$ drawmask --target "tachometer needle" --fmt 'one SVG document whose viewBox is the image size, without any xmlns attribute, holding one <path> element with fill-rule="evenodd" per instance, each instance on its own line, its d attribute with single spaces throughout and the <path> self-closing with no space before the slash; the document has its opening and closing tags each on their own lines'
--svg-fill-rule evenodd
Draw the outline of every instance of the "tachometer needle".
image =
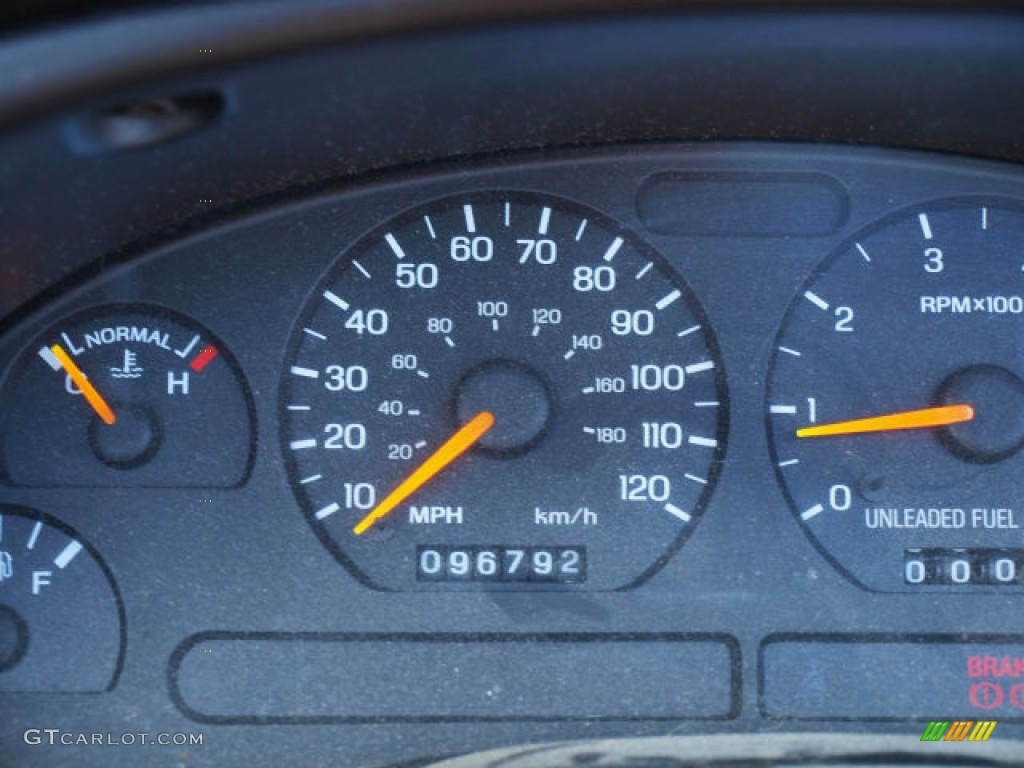
<svg viewBox="0 0 1024 768">
<path fill-rule="evenodd" d="M 975 415 L 974 408 L 968 404 L 953 405 L 923 409 L 802 428 L 796 431 L 796 435 L 801 438 L 831 436 L 861 433 L 940 427 L 972 420 Z"/>
<path fill-rule="evenodd" d="M 471 447 L 493 426 L 495 418 L 490 411 L 482 411 L 472 418 L 443 444 L 354 527 L 355 535 L 361 535 L 460 456 Z"/>
<path fill-rule="evenodd" d="M 50 347 L 51 352 L 76 385 L 92 408 L 105 424 L 112 425 L 116 422 L 116 416 L 111 408 L 74 362 L 58 343 Z"/>
</svg>

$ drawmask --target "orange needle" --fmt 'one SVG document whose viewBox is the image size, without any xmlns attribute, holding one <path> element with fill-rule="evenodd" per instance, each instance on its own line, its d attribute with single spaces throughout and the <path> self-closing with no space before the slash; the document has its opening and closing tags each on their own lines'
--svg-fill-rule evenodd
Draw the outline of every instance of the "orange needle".
<svg viewBox="0 0 1024 768">
<path fill-rule="evenodd" d="M 385 516 L 470 448 L 494 425 L 495 417 L 490 411 L 482 411 L 472 418 L 443 444 L 354 527 L 355 535 L 361 535 L 377 521 Z"/>
<path fill-rule="evenodd" d="M 99 417 L 108 425 L 112 425 L 117 421 L 114 412 L 80 369 L 66 353 L 59 344 L 52 345 L 50 350 Z"/>
<path fill-rule="evenodd" d="M 975 417 L 974 408 L 968 404 L 953 405 L 916 410 L 868 418 L 860 419 L 798 429 L 795 434 L 799 437 L 815 437 L 936 427 L 969 421 Z"/>
</svg>

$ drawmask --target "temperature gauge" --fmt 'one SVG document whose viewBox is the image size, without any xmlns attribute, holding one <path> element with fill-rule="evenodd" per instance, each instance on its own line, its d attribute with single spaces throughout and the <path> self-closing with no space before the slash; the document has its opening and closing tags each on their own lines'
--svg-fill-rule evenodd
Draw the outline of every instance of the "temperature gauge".
<svg viewBox="0 0 1024 768">
<path fill-rule="evenodd" d="M 72 486 L 105 487 L 233 487 L 247 479 L 252 460 L 255 431 L 251 398 L 239 369 L 223 345 L 206 330 L 185 317 L 161 308 L 138 305 L 115 305 L 91 310 L 68 318 L 33 341 L 7 376 L 0 397 L 0 474 L 11 485 L 38 487 Z"/>
</svg>

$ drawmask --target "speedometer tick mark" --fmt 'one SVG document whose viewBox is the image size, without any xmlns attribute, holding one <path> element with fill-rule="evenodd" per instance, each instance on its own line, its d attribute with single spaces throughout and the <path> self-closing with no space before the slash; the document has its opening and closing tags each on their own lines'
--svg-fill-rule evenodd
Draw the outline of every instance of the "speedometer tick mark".
<svg viewBox="0 0 1024 768">
<path fill-rule="evenodd" d="M 664 505 L 664 510 L 683 521 L 688 523 L 691 519 L 691 516 L 683 510 L 670 502 L 669 502 Z"/>
<path fill-rule="evenodd" d="M 792 459 L 779 462 L 777 466 L 781 468 L 794 465 L 799 464 L 799 459 Z"/>
<path fill-rule="evenodd" d="M 688 439 L 689 443 L 696 446 L 707 447 L 713 448 L 718 446 L 717 440 L 695 435 L 691 435 Z"/>
<path fill-rule="evenodd" d="M 492 331 L 496 331 L 495 332 L 499 331 L 500 326 L 499 321 L 497 318 L 493 318 L 491 323 Z"/>
<path fill-rule="evenodd" d="M 385 234 L 385 239 L 397 258 L 401 260 L 405 258 L 405 254 L 404 251 L 393 234 L 389 232 Z"/>
<path fill-rule="evenodd" d="M 550 221 L 551 211 L 550 207 L 546 206 L 542 208 L 538 229 L 538 234 L 543 235 L 547 234 Z"/>
<path fill-rule="evenodd" d="M 582 427 L 582 431 L 587 434 L 595 434 L 596 430 L 592 427 L 588 427 L 584 426 L 586 427 Z"/>
<path fill-rule="evenodd" d="M 714 361 L 705 361 L 685 366 L 684 370 L 686 374 L 691 374 L 713 369 L 714 365 Z"/>
<path fill-rule="evenodd" d="M 476 232 L 475 218 L 473 208 L 471 204 L 465 204 L 463 207 L 466 226 L 468 233 L 472 234 Z"/>
<path fill-rule="evenodd" d="M 570 359 L 574 356 L 575 352 L 575 350 L 574 350 L 569 349 L 563 356 L 565 360 L 569 360 Z"/>
<path fill-rule="evenodd" d="M 585 387 L 580 391 L 584 394 L 591 394 L 595 392 L 595 391 L 594 387 L 590 386 L 591 387 Z"/>
<path fill-rule="evenodd" d="M 431 238 L 436 239 L 437 237 L 431 220 L 429 216 L 425 215 L 423 218 Z"/>
<path fill-rule="evenodd" d="M 534 325 L 533 330 L 532 328 L 531 336 L 535 337 L 539 335 L 541 329 L 539 325 Z"/>
<path fill-rule="evenodd" d="M 288 405 L 286 410 L 293 411 L 310 411 L 312 406 L 307 405 Z"/>
<path fill-rule="evenodd" d="M 314 338 L 321 340 L 326 340 L 327 337 L 323 334 L 313 330 L 309 328 L 303 328 L 304 332 L 308 335 Z"/>
<path fill-rule="evenodd" d="M 292 366 L 290 370 L 293 375 L 315 379 L 319 377 L 319 372 L 313 369 L 297 366 Z"/>
<path fill-rule="evenodd" d="M 701 326 L 700 325 L 696 325 L 681 331 L 677 333 L 677 337 L 681 338 L 687 336 L 696 332 L 700 330 Z"/>
<path fill-rule="evenodd" d="M 344 311 L 348 311 L 349 304 L 331 291 L 327 290 L 323 292 L 322 296 L 327 300 Z"/>
<path fill-rule="evenodd" d="M 988 222 L 987 207 L 982 207 L 981 212 L 981 230 L 988 230 Z"/>
<path fill-rule="evenodd" d="M 422 412 L 418 409 L 411 409 L 408 411 L 408 415 L 413 416 L 420 416 Z"/>
<path fill-rule="evenodd" d="M 699 484 L 703 485 L 707 485 L 707 480 L 691 474 L 684 474 L 685 478 Z"/>
<path fill-rule="evenodd" d="M 424 440 L 420 440 L 413 445 L 417 449 L 421 449 L 426 447 L 428 443 Z"/>
<path fill-rule="evenodd" d="M 317 440 L 313 437 L 308 439 L 303 439 L 290 442 L 290 448 L 293 450 L 300 450 L 314 448 L 317 446 Z"/>
<path fill-rule="evenodd" d="M 511 222 L 510 211 L 511 207 L 510 202 L 506 201 L 504 205 L 504 224 L 505 228 L 510 227 Z"/>
<path fill-rule="evenodd" d="M 616 237 L 603 255 L 603 260 L 608 262 L 612 261 L 624 242 L 622 237 Z"/>
<path fill-rule="evenodd" d="M 798 357 L 801 357 L 802 355 L 799 351 L 783 346 L 779 346 L 778 350 L 787 354 Z"/>
<path fill-rule="evenodd" d="M 856 243 L 855 246 L 860 254 L 864 259 L 866 261 L 870 263 L 871 259 L 865 248 L 859 243 Z"/>
<path fill-rule="evenodd" d="M 304 484 L 303 485 L 312 483 L 322 479 L 322 475 L 318 474 L 316 475 L 310 476 L 300 480 L 300 484 Z"/>
<path fill-rule="evenodd" d="M 718 407 L 720 404 L 720 402 L 716 400 L 717 401 L 694 401 L 693 403 L 694 407 L 702 408 L 705 407 Z"/>
<path fill-rule="evenodd" d="M 681 292 L 677 288 L 660 299 L 655 305 L 659 311 L 663 310 L 677 300 L 681 296 Z"/>
<path fill-rule="evenodd" d="M 636 273 L 635 278 L 638 280 L 645 276 L 653 267 L 653 262 L 648 262 L 641 270 Z"/>
<path fill-rule="evenodd" d="M 446 336 L 445 335 L 444 340 L 447 346 L 453 348 L 457 345 L 455 343 L 450 336 Z"/>
<path fill-rule="evenodd" d="M 589 220 L 583 219 L 580 224 L 575 236 L 575 239 L 577 242 L 581 240 L 585 229 Z"/>
<path fill-rule="evenodd" d="M 417 375 L 422 378 L 429 378 L 430 374 L 422 369 L 418 369 L 416 372 Z"/>
<path fill-rule="evenodd" d="M 353 259 L 352 264 L 362 275 L 370 280 L 371 275 L 359 261 Z"/>
<path fill-rule="evenodd" d="M 332 503 L 324 507 L 315 513 L 316 520 L 323 520 L 336 512 L 340 509 L 340 505 L 333 501 Z"/>
</svg>

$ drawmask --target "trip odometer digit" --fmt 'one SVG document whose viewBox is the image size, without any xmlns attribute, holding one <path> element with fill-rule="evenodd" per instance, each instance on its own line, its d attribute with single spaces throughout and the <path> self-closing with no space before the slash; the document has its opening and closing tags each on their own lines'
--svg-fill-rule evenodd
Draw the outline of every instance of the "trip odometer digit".
<svg viewBox="0 0 1024 768">
<path fill-rule="evenodd" d="M 331 552 L 367 584 L 384 589 L 447 588 L 620 588 L 633 585 L 657 570 L 691 531 L 712 492 L 726 443 L 725 380 L 711 328 L 695 298 L 657 253 L 613 220 L 572 202 L 533 193 L 478 193 L 433 202 L 397 217 L 361 240 L 331 269 L 311 296 L 295 328 L 282 381 L 282 446 L 295 492 L 315 530 Z"/>
</svg>

